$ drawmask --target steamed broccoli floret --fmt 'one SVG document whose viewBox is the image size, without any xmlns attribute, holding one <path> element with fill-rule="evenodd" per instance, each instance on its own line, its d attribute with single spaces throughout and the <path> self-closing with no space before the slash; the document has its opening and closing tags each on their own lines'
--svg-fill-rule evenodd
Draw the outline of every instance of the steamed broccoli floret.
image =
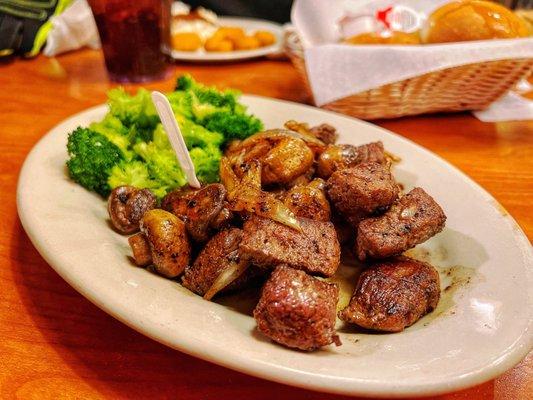
<svg viewBox="0 0 533 400">
<path fill-rule="evenodd" d="M 202 126 L 195 123 L 185 118 L 180 115 L 176 115 L 176 119 L 180 127 L 180 130 L 183 136 L 188 149 L 195 147 L 219 146 L 223 143 L 224 139 L 223 135 L 221 133 L 209 131 Z M 156 144 L 158 148 L 170 148 L 170 143 L 167 135 L 162 125 L 163 124 L 158 124 L 153 132 L 152 141 Z"/>
<path fill-rule="evenodd" d="M 153 135 L 154 127 L 139 127 L 133 124 L 129 129 L 129 134 L 128 132 L 129 139 L 131 144 L 134 144 L 138 142 L 147 142 L 153 140 Z"/>
<path fill-rule="evenodd" d="M 163 149 L 167 149 L 171 146 L 167 135 L 161 123 L 159 124 L 158 124 L 154 131 L 152 135 L 152 141 L 154 145 L 158 148 Z"/>
<path fill-rule="evenodd" d="M 130 95 L 121 87 L 110 90 L 108 93 L 108 102 L 110 110 L 109 116 L 119 121 L 127 132 L 129 143 L 133 144 L 140 141 L 150 141 L 152 138 L 152 133 L 154 129 L 159 121 L 159 116 L 158 116 L 148 91 L 144 89 L 139 89 L 136 95 Z"/>
<path fill-rule="evenodd" d="M 231 90 L 220 91 L 213 87 L 208 87 L 194 81 L 190 75 L 185 75 L 178 78 L 175 93 L 183 93 L 180 95 L 174 93 L 175 98 L 171 100 L 175 111 L 203 126 L 209 130 L 223 133 L 225 142 L 234 138 L 245 138 L 262 129 L 262 122 L 254 116 L 246 114 L 246 107 L 238 102 L 239 92 Z"/>
<path fill-rule="evenodd" d="M 146 188 L 151 189 L 157 197 L 162 197 L 166 194 L 166 190 L 160 187 L 159 183 L 151 178 L 146 164 L 140 161 L 134 161 L 126 162 L 124 161 L 112 167 L 107 181 L 111 189 L 124 185 L 129 185 L 138 188 Z"/>
<path fill-rule="evenodd" d="M 135 126 L 141 128 L 153 128 L 160 121 L 154 106 L 149 92 L 144 89 L 139 89 L 135 95 L 129 95 L 122 87 L 111 89 L 108 93 L 108 102 L 111 114 L 116 117 L 127 127 Z"/>
<path fill-rule="evenodd" d="M 192 97 L 189 92 L 181 91 L 173 91 L 175 92 L 168 93 L 167 97 L 175 114 L 180 115 L 184 117 L 189 119 L 193 119 L 192 106 Z"/>
<path fill-rule="evenodd" d="M 125 158 L 120 149 L 103 135 L 90 129 L 80 127 L 68 135 L 67 149 L 69 156 L 67 163 L 67 168 L 72 179 L 84 187 L 88 189 L 96 192 L 103 196 L 107 196 L 110 192 L 110 188 L 107 181 L 111 168 L 122 161 Z"/>
<path fill-rule="evenodd" d="M 204 149 L 196 147 L 191 150 L 190 151 L 191 158 L 195 167 L 195 173 L 199 180 L 204 183 L 211 183 L 219 181 L 219 166 L 222 153 L 218 147 L 213 146 L 209 146 Z"/>
<path fill-rule="evenodd" d="M 133 155 L 132 151 L 129 149 L 130 145 L 130 141 L 129 130 L 122 123 L 119 119 L 110 114 L 107 114 L 102 121 L 91 123 L 88 128 L 103 135 L 119 148 L 127 159 L 131 159 Z"/>
<path fill-rule="evenodd" d="M 197 82 L 193 79 L 191 75 L 187 74 L 186 74 L 179 76 L 176 81 L 175 91 L 179 91 L 177 90 L 186 91 L 194 88 L 197 86 Z"/>
<path fill-rule="evenodd" d="M 160 186 L 166 190 L 168 190 L 182 186 L 186 183 L 186 179 L 179 165 L 174 152 L 170 146 L 167 148 L 160 148 L 153 142 L 146 143 L 144 142 L 139 142 L 134 146 L 134 150 L 145 162 L 149 172 L 153 179 L 157 180 Z"/>
<path fill-rule="evenodd" d="M 244 139 L 263 129 L 263 124 L 259 119 L 251 115 L 241 114 L 234 114 L 226 112 L 215 112 L 204 119 L 204 126 L 210 131 L 221 132 L 225 137 L 227 141 L 234 139 Z"/>
<path fill-rule="evenodd" d="M 211 131 L 205 128 L 201 125 L 195 123 L 190 120 L 185 118 L 180 115 L 175 115 L 179 125 L 188 149 L 192 149 L 194 147 L 200 147 L 204 148 L 208 146 L 221 146 L 225 140 L 223 134 L 215 131 Z"/>
<path fill-rule="evenodd" d="M 236 107 L 239 92 L 234 90 L 229 90 L 223 91 L 219 90 L 214 87 L 209 87 L 195 81 L 189 74 L 178 77 L 175 90 L 178 91 L 185 91 L 194 95 L 199 103 L 209 104 L 220 108 L 227 107 L 232 110 Z"/>
<path fill-rule="evenodd" d="M 228 106 L 219 107 L 210 103 L 204 103 L 200 102 L 196 96 L 193 93 L 191 96 L 191 107 L 192 113 L 196 122 L 203 124 L 206 118 L 215 113 L 219 112 L 232 113 L 232 109 Z"/>
<path fill-rule="evenodd" d="M 149 172 L 154 178 L 168 190 L 173 189 L 186 183 L 186 178 L 179 166 L 177 159 L 166 134 L 160 123 L 154 131 L 153 137 L 153 141 L 147 143 L 139 142 L 134 147 L 135 152 L 145 161 Z M 195 166 L 197 176 L 202 182 L 207 183 L 218 181 L 218 174 L 219 164 L 222 154 L 219 146 L 222 141 L 222 135 L 215 132 L 210 132 L 186 119 L 179 118 L 181 129 L 190 152 L 191 158 Z"/>
</svg>

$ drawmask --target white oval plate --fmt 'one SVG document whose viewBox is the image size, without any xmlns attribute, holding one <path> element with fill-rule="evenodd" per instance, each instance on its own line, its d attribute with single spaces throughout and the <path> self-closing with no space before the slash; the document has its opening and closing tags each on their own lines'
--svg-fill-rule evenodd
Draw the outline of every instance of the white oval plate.
<svg viewBox="0 0 533 400">
<path fill-rule="evenodd" d="M 483 382 L 500 374 L 520 361 L 532 347 L 531 320 L 533 280 L 532 276 L 533 258 L 530 243 L 516 223 L 489 194 L 452 166 L 418 145 L 379 127 L 337 114 L 295 103 L 243 95 L 243 102 L 271 128 L 280 127 L 287 118 L 315 124 L 327 122 L 337 127 L 341 134 L 339 142 L 358 144 L 381 139 L 388 150 L 402 157 L 402 162 L 395 168 L 395 176 L 409 189 L 415 185 L 425 188 L 442 206 L 449 218 L 444 231 L 415 250 L 413 255 L 431 260 L 440 270 L 445 290 L 437 310 L 402 333 L 394 334 L 370 334 L 340 327 L 343 346 L 336 348 L 332 346 L 313 353 L 293 351 L 270 342 L 256 332 L 254 320 L 237 308 L 205 301 L 175 283 L 133 266 L 128 259 L 130 252 L 126 238 L 109 229 L 105 202 L 68 179 L 64 165 L 67 156 L 65 148 L 67 133 L 80 125 L 84 126 L 103 117 L 107 107 L 100 106 L 75 115 L 54 128 L 36 145 L 27 158 L 20 175 L 18 187 L 18 211 L 23 225 L 34 245 L 50 265 L 73 287 L 95 304 L 127 325 L 158 341 L 181 351 L 242 372 L 279 382 L 315 390 L 356 395 L 389 396 L 417 396 L 448 392 Z"/>
<path fill-rule="evenodd" d="M 276 43 L 270 46 L 267 46 L 252 50 L 237 50 L 229 52 L 208 52 L 203 49 L 192 52 L 180 51 L 172 49 L 165 49 L 165 52 L 170 55 L 173 59 L 178 61 L 201 62 L 217 62 L 238 61 L 261 57 L 282 52 L 283 34 L 283 29 L 281 25 L 270 21 L 249 18 L 227 17 L 218 17 L 218 23 L 222 26 L 235 26 L 243 28 L 248 34 L 260 30 L 264 30 L 272 32 L 276 37 Z"/>
</svg>

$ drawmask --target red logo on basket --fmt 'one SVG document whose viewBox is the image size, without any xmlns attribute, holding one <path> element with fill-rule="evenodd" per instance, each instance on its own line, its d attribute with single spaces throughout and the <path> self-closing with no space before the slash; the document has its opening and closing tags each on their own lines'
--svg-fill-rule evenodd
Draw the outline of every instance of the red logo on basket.
<svg viewBox="0 0 533 400">
<path fill-rule="evenodd" d="M 384 26 L 387 30 L 408 32 L 412 32 L 420 28 L 422 21 L 422 16 L 414 10 L 408 7 L 399 5 L 397 6 L 390 6 L 384 9 L 377 10 L 375 14 L 375 19 Z"/>
<path fill-rule="evenodd" d="M 394 7 L 390 6 L 387 8 L 382 10 L 378 10 L 376 13 L 376 19 L 381 22 L 385 25 L 387 29 L 391 28 L 389 20 L 389 16 Z"/>
</svg>

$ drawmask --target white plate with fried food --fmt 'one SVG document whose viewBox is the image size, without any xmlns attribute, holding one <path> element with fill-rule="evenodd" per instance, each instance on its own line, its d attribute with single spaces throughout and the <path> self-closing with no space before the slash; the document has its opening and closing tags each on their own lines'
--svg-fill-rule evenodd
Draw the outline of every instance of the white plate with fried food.
<svg viewBox="0 0 533 400">
<path fill-rule="evenodd" d="M 454 167 L 423 148 L 397 135 L 368 123 L 308 106 L 252 96 L 243 96 L 242 101 L 270 128 L 280 128 L 288 118 L 315 125 L 326 122 L 336 127 L 340 135 L 337 142 L 357 145 L 381 140 L 388 151 L 402 159 L 394 168 L 394 175 L 407 192 L 414 187 L 423 187 L 441 206 L 447 216 L 446 226 L 442 232 L 410 251 L 409 256 L 432 263 L 440 273 L 441 298 L 437 309 L 400 333 L 377 334 L 347 326 L 337 319 L 337 330 L 342 346 L 329 345 L 313 352 L 295 351 L 272 342 L 259 333 L 250 312 L 254 305 L 247 299 L 237 295 L 210 302 L 190 292 L 174 280 L 169 280 L 133 265 L 127 239 L 109 228 L 106 202 L 68 179 L 65 167 L 67 133 L 77 127 L 101 119 L 107 110 L 105 106 L 95 107 L 70 118 L 54 128 L 36 145 L 26 160 L 20 175 L 18 190 L 18 211 L 24 227 L 34 245 L 51 266 L 80 293 L 105 311 L 139 332 L 180 351 L 255 376 L 304 388 L 343 394 L 387 397 L 418 396 L 449 392 L 484 382 L 502 373 L 520 361 L 532 347 L 533 273 L 533 257 L 530 243 L 512 217 L 485 191 Z M 356 266 L 344 265 L 337 280 L 341 285 L 340 307 L 347 304 L 355 283 Z"/>
<path fill-rule="evenodd" d="M 209 46 L 202 37 L 203 44 L 198 44 L 199 48 L 187 51 L 179 50 L 181 38 L 173 36 L 174 44 L 166 51 L 173 59 L 178 61 L 201 62 L 222 62 L 237 61 L 279 54 L 283 52 L 283 30 L 282 26 L 274 22 L 259 19 L 235 17 L 218 17 L 217 22 L 220 28 L 230 27 L 233 28 L 241 28 L 245 35 L 249 37 L 243 45 L 247 49 L 239 49 L 230 41 L 223 39 L 214 41 L 210 51 L 206 50 Z M 270 37 L 265 38 L 266 42 L 257 42 L 253 36 L 260 31 Z M 189 40 L 188 36 L 182 39 Z M 223 46 L 228 43 L 229 47 Z M 185 43 L 185 47 L 189 46 Z"/>
</svg>

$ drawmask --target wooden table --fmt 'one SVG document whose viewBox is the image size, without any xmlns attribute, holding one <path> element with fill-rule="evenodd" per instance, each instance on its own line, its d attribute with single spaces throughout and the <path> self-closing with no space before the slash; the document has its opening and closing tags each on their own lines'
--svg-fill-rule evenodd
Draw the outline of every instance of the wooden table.
<svg viewBox="0 0 533 400">
<path fill-rule="evenodd" d="M 17 176 L 26 155 L 39 138 L 60 121 L 72 114 L 105 101 L 105 91 L 114 86 L 107 81 L 100 52 L 85 50 L 52 59 L 42 57 L 27 61 L 20 60 L 0 67 L 0 148 L 3 155 L 0 170 L 0 215 L 4 228 L 0 240 L 0 399 L 40 399 L 142 399 L 146 398 L 203 399 L 339 399 L 343 398 L 298 389 L 247 376 L 185 355 L 152 341 L 115 320 L 91 304 L 64 282 L 46 263 L 30 243 L 17 217 L 15 199 Z M 493 194 L 516 219 L 531 239 L 533 234 L 533 122 L 491 124 L 481 123 L 468 114 L 428 116 L 378 122 L 383 126 L 428 148 L 454 164 Z M 244 92 L 304 102 L 306 97 L 293 67 L 287 62 L 262 60 L 236 64 L 176 66 L 175 73 L 190 72 L 201 82 L 240 89 Z M 496 380 L 438 399 L 531 399 L 533 395 L 533 353 L 522 363 Z M 172 78 L 145 86 L 169 91 L 173 86 Z"/>
</svg>

